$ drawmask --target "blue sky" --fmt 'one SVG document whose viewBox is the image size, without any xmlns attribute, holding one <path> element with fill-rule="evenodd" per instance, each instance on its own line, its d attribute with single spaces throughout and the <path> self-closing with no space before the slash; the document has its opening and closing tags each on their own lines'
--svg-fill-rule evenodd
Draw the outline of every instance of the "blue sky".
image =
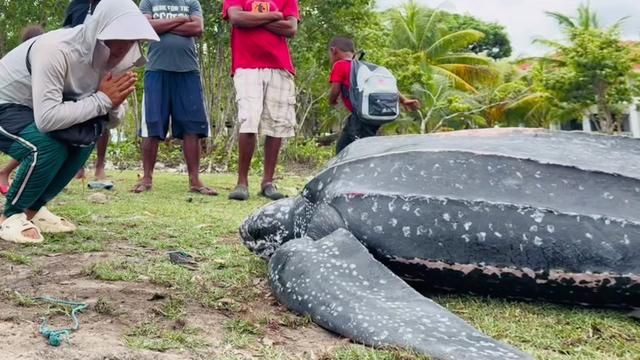
<svg viewBox="0 0 640 360">
<path fill-rule="evenodd" d="M 583 0 L 415 0 L 419 3 L 432 7 L 438 7 L 446 11 L 472 15 L 484 20 L 498 22 L 505 26 L 509 34 L 514 50 L 513 56 L 521 56 L 542 55 L 546 50 L 530 42 L 537 37 L 541 37 L 553 39 L 561 39 L 561 35 L 555 22 L 544 15 L 544 11 L 554 11 L 566 14 L 575 14 L 575 10 Z M 628 39 L 640 39 L 640 0 L 591 0 L 591 7 L 598 12 L 603 24 L 608 25 L 620 18 L 630 16 L 623 26 L 623 38 Z M 406 0 L 377 0 L 378 7 L 383 9 L 402 4 Z"/>
</svg>

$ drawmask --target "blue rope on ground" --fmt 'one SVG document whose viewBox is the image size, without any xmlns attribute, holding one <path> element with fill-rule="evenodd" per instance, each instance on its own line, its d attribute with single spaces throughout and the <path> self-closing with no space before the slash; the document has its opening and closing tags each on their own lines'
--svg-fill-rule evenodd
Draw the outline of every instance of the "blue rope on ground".
<svg viewBox="0 0 640 360">
<path fill-rule="evenodd" d="M 88 304 L 55 299 L 50 297 L 44 296 L 46 297 L 34 297 L 33 300 L 45 302 L 57 305 L 63 305 L 72 307 L 71 317 L 74 323 L 74 326 L 70 328 L 64 328 L 55 330 L 48 327 L 46 318 L 39 327 L 39 332 L 47 339 L 49 344 L 53 346 L 60 346 L 63 340 L 69 341 L 69 337 L 72 332 L 78 330 L 80 326 L 79 321 L 76 314 L 85 310 L 88 306 Z"/>
</svg>

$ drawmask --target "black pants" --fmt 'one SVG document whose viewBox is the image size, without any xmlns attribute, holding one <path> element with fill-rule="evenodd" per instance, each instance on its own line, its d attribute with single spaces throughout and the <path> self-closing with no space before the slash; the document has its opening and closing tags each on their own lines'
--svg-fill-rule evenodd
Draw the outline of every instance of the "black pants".
<svg viewBox="0 0 640 360">
<path fill-rule="evenodd" d="M 379 125 L 373 125 L 365 124 L 352 114 L 348 119 L 337 142 L 336 149 L 336 154 L 340 153 L 346 147 L 353 142 L 359 139 L 373 136 L 377 136 L 376 135 L 380 127 Z"/>
</svg>

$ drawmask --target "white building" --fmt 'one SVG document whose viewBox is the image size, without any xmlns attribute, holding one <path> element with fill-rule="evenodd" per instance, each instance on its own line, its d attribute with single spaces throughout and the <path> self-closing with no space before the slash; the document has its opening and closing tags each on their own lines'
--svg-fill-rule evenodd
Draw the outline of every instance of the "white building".
<svg viewBox="0 0 640 360">
<path fill-rule="evenodd" d="M 640 99 L 636 99 L 633 104 L 629 106 L 629 107 L 623 116 L 622 123 L 622 134 L 636 138 L 640 138 Z M 561 124 L 552 124 L 549 128 L 556 130 L 581 131 L 590 132 L 597 132 L 597 127 L 593 116 L 598 112 L 594 110 L 588 114 L 586 114 L 582 120 L 577 120 Z"/>
</svg>

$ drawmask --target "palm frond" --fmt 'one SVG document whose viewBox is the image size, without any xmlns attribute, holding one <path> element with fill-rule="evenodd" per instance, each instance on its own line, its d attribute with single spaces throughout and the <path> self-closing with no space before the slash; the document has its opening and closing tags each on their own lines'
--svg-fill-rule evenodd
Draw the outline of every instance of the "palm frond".
<svg viewBox="0 0 640 360">
<path fill-rule="evenodd" d="M 459 76 L 445 68 L 440 66 L 432 66 L 432 71 L 436 74 L 440 75 L 450 81 L 454 88 L 458 89 L 462 91 L 474 93 L 474 94 L 478 92 L 476 88 L 468 82 Z"/>
<path fill-rule="evenodd" d="M 567 29 L 573 29 L 577 27 L 572 18 L 566 15 L 556 12 L 548 12 L 548 11 L 544 13 L 550 17 L 557 21 L 560 26 Z"/>
<path fill-rule="evenodd" d="M 485 37 L 484 33 L 474 30 L 469 29 L 456 32 L 444 36 L 429 47 L 426 51 L 430 57 L 435 58 L 451 52 L 467 48 L 472 44 L 479 41 Z"/>
<path fill-rule="evenodd" d="M 533 44 L 536 44 L 541 45 L 558 50 L 566 47 L 567 46 L 563 44 L 558 41 L 540 38 L 537 38 L 533 40 Z"/>
<path fill-rule="evenodd" d="M 553 66 L 564 66 L 566 63 L 566 61 L 560 58 L 544 57 L 529 57 L 525 58 L 519 59 L 517 63 L 524 64 L 524 63 L 535 62 L 541 63 Z"/>
<path fill-rule="evenodd" d="M 492 63 L 491 59 L 484 56 L 471 53 L 462 53 L 458 54 L 453 54 L 441 56 L 434 59 L 434 64 L 455 64 L 478 65 L 489 65 Z"/>
<path fill-rule="evenodd" d="M 473 84 L 486 84 L 494 82 L 498 77 L 496 70 L 489 66 L 460 64 L 438 64 L 433 66 L 444 69 L 449 72 L 454 74 L 468 83 Z"/>
<path fill-rule="evenodd" d="M 415 37 L 414 29 L 415 25 L 410 18 L 399 10 L 396 9 L 389 12 L 389 19 L 391 23 L 391 27 L 393 28 L 392 35 L 393 39 L 390 44 L 397 49 L 408 48 L 414 50 L 419 46 Z"/>
</svg>

